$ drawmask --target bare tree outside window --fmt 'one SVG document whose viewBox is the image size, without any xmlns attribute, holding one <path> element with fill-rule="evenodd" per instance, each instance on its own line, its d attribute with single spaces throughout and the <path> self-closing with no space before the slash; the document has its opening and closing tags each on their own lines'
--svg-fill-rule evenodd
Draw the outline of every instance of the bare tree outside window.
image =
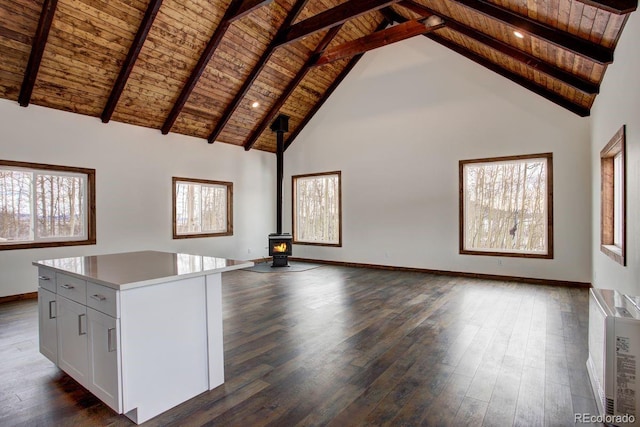
<svg viewBox="0 0 640 427">
<path fill-rule="evenodd" d="M 201 237 L 228 235 L 233 235 L 232 218 L 232 192 L 233 184 L 229 182 L 224 182 L 173 177 L 173 238 Z"/>
<path fill-rule="evenodd" d="M 95 170 L 7 161 L 0 161 L 0 250 L 52 246 L 60 246 L 95 243 L 94 188 Z"/>
<path fill-rule="evenodd" d="M 466 254 L 478 254 L 549 258 L 553 258 L 552 233 L 552 153 L 544 154 L 460 161 L 460 252 Z"/>
<path fill-rule="evenodd" d="M 300 175 L 292 177 L 293 190 L 294 228 L 294 243 L 336 246 L 341 246 L 341 172 L 330 172 L 320 174 Z"/>
</svg>

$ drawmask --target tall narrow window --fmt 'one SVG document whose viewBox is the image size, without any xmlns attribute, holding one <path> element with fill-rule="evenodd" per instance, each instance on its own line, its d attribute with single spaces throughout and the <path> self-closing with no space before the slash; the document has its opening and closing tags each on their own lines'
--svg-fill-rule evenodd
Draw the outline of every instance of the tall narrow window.
<svg viewBox="0 0 640 427">
<path fill-rule="evenodd" d="M 502 256 L 546 258 L 553 258 L 552 205 L 552 153 L 460 161 L 460 253 Z"/>
<path fill-rule="evenodd" d="M 95 169 L 89 169 L 9 161 L 0 160 L 0 250 L 45 247 L 96 244 L 95 205 Z"/>
<path fill-rule="evenodd" d="M 233 184 L 229 182 L 225 182 L 173 177 L 173 239 L 186 238 L 220 236 L 233 235 L 233 219 L 232 206 Z"/>
<path fill-rule="evenodd" d="M 623 125 L 602 150 L 600 154 L 601 160 L 601 251 L 620 264 L 626 265 L 626 251 L 625 247 L 626 227 L 626 210 L 625 206 L 626 196 L 625 189 L 626 185 L 625 164 L 625 128 Z"/>
<path fill-rule="evenodd" d="M 342 246 L 341 225 L 341 172 L 329 172 L 325 173 L 292 176 L 293 193 L 293 234 L 294 243 L 333 246 Z"/>
</svg>

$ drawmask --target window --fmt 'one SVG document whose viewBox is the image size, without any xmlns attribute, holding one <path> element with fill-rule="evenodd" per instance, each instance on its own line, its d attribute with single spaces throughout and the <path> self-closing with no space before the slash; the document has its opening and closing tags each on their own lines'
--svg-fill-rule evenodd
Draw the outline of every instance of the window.
<svg viewBox="0 0 640 427">
<path fill-rule="evenodd" d="M 294 243 L 323 245 L 330 246 L 342 246 L 341 219 L 341 171 L 324 173 L 292 176 L 293 192 L 293 234 Z"/>
<path fill-rule="evenodd" d="M 545 258 L 553 259 L 552 206 L 552 153 L 460 161 L 460 253 L 501 256 Z"/>
<path fill-rule="evenodd" d="M 626 265 L 625 239 L 626 233 L 626 201 L 625 188 L 626 184 L 625 165 L 625 127 L 623 126 L 613 137 L 602 150 L 600 154 L 601 160 L 601 251 L 620 264 Z"/>
<path fill-rule="evenodd" d="M 220 236 L 226 236 L 233 235 L 233 221 L 232 206 L 233 186 L 232 182 L 225 182 L 173 177 L 173 239 L 186 238 Z"/>
<path fill-rule="evenodd" d="M 0 250 L 96 244 L 95 206 L 95 170 L 80 168 L 0 160 Z"/>
</svg>

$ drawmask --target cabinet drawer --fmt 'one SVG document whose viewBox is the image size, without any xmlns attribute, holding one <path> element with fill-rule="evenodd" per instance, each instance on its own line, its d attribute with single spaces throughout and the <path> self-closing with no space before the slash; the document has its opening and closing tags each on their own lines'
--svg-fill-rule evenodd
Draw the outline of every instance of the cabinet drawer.
<svg viewBox="0 0 640 427">
<path fill-rule="evenodd" d="M 67 298 L 82 304 L 86 306 L 86 281 L 75 277 L 60 273 L 56 273 L 56 277 L 57 293 Z"/>
<path fill-rule="evenodd" d="M 87 282 L 87 305 L 92 308 L 110 316 L 115 318 L 119 318 L 117 307 L 117 290 L 101 285 L 90 282 Z"/>
<path fill-rule="evenodd" d="M 56 277 L 54 271 L 43 267 L 38 267 L 38 282 L 40 287 L 50 291 L 54 293 L 56 292 Z"/>
</svg>

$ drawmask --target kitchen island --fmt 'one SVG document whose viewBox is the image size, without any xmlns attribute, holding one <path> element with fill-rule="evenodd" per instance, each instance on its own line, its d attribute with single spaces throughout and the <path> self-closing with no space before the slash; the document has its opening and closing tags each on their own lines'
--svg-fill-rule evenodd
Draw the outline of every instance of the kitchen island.
<svg viewBox="0 0 640 427">
<path fill-rule="evenodd" d="M 143 251 L 137 252 L 44 260 L 32 262 L 38 269 L 40 352 L 114 410 L 139 424 L 205 391 L 213 389 L 224 382 L 221 273 L 252 266 L 253 262 L 179 253 Z"/>
</svg>

